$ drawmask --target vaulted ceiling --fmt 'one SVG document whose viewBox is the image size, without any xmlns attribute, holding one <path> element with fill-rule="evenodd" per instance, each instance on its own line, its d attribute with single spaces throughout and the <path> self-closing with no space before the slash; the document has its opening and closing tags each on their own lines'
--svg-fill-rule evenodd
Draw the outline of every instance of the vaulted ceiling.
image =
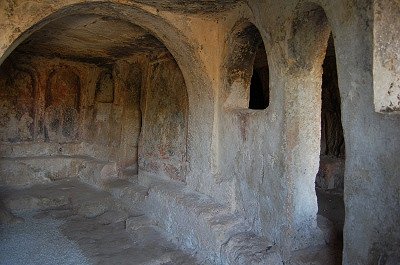
<svg viewBox="0 0 400 265">
<path fill-rule="evenodd" d="M 81 15 L 77 16 L 68 16 L 57 20 L 50 23 L 34 33 L 24 42 L 18 47 L 17 52 L 46 56 L 74 59 L 91 62 L 111 62 L 130 55 L 145 52 L 157 52 L 166 51 L 165 46 L 156 38 L 151 34 L 142 28 L 124 21 L 112 18 L 93 15 Z"/>
</svg>

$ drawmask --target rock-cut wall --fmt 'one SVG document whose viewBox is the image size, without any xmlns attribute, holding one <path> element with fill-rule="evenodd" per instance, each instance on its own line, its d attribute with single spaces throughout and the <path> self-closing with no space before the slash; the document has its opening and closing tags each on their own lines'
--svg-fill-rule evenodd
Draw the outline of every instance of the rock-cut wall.
<svg viewBox="0 0 400 265">
<path fill-rule="evenodd" d="M 32 57 L 20 54 L 13 54 L 1 65 L 0 74 L 0 142 L 1 167 L 0 176 L 1 184 L 16 185 L 24 185 L 75 176 L 88 177 L 84 176 L 99 171 L 107 164 L 112 163 L 115 170 L 127 167 L 137 170 L 137 149 L 141 124 L 140 101 L 140 94 L 142 79 L 142 64 L 138 62 L 101 66 L 86 63 L 40 57 Z"/>
<path fill-rule="evenodd" d="M 134 173 L 138 171 L 138 158 L 140 158 L 140 169 L 144 172 L 185 182 L 188 103 L 187 93 L 184 79 L 180 70 L 173 58 L 167 55 L 160 59 L 140 55 L 101 66 L 83 62 L 13 53 L 0 68 L 0 124 L 0 185 L 20 186 L 72 177 L 78 177 L 92 184 L 99 185 L 108 178 L 121 177 L 125 168 Z"/>
<path fill-rule="evenodd" d="M 140 169 L 147 173 L 156 174 L 157 176 L 185 182 L 186 164 L 188 109 L 188 102 L 187 91 L 184 79 L 177 63 L 172 58 L 165 58 L 161 60 L 150 61 L 143 104 L 143 128 L 142 143 L 140 151 Z"/>
</svg>

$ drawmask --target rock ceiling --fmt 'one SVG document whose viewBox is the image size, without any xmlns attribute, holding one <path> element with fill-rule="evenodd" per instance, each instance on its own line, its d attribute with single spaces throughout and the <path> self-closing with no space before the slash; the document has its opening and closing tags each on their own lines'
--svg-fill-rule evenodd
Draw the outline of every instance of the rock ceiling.
<svg viewBox="0 0 400 265">
<path fill-rule="evenodd" d="M 142 28 L 121 20 L 94 15 L 81 15 L 77 16 L 70 16 L 59 19 L 50 23 L 30 36 L 27 40 L 18 47 L 17 51 L 23 53 L 40 55 L 50 57 L 68 58 L 78 60 L 92 62 L 105 62 L 112 61 L 137 53 L 162 51 L 166 51 L 165 46 L 156 38 Z"/>
<path fill-rule="evenodd" d="M 237 4 L 243 2 L 242 0 L 161 0 L 163 1 L 155 0 L 137 0 L 136 2 L 152 6 L 157 8 L 161 10 L 167 10 L 176 12 L 195 13 L 205 13 L 220 12 L 229 9 L 233 7 Z"/>
</svg>

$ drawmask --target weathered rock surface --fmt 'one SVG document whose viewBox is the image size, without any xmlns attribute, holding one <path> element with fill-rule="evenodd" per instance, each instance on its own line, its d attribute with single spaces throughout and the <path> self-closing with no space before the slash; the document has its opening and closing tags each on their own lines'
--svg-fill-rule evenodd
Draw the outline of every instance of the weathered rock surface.
<svg viewBox="0 0 400 265">
<path fill-rule="evenodd" d="M 130 244 L 122 232 L 125 215 L 115 211 L 144 213 L 152 224 L 142 231 L 156 238 L 158 226 L 182 247 L 207 257 L 214 262 L 262 263 L 264 259 L 278 259 L 278 253 L 284 262 L 298 264 L 339 263 L 341 255 L 325 245 L 335 228 L 343 238 L 343 264 L 396 263 L 400 238 L 399 185 L 400 146 L 399 93 L 399 46 L 400 6 L 398 0 L 285 1 L 259 0 L 189 1 L 117 0 L 96 1 L 76 0 L 2 0 L 0 8 L 0 184 L 19 189 L 40 184 L 50 185 L 55 192 L 61 192 L 52 184 L 75 178 L 107 191 L 124 203 L 113 205 L 106 198 L 109 193 L 87 193 L 94 197 L 77 204 L 53 194 L 49 196 L 24 195 L 12 202 L 5 200 L 4 219 L 12 220 L 12 209 L 34 209 L 51 213 L 52 218 L 66 218 L 80 243 L 86 244 L 91 227 L 105 229 L 104 240 L 94 241 L 99 250 L 94 259 L 109 263 L 109 254 L 116 255 L 115 264 L 136 254 L 139 262 L 175 264 L 184 261 L 185 255 L 142 248 L 110 254 L 107 244 L 116 247 L 120 235 L 122 249 Z M 321 228 L 317 212 L 334 221 L 333 231 L 329 225 Z M 33 231 L 31 224 L 44 228 L 39 222 L 23 222 L 20 227 L 23 231 Z M 263 253 L 264 242 L 273 242 L 272 252 Z M 58 230 L 59 223 L 48 219 L 48 226 Z M 74 251 L 77 247 L 62 241 Z M 221 255 L 221 246 L 228 249 Z"/>
</svg>

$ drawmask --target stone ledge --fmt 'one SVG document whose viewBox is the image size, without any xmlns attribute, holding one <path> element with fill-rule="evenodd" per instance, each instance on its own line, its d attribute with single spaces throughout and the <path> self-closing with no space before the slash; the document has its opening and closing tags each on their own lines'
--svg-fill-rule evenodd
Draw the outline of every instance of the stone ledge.
<svg viewBox="0 0 400 265">
<path fill-rule="evenodd" d="M 283 264 L 281 256 L 276 246 L 271 245 L 265 238 L 259 237 L 249 231 L 252 230 L 243 217 L 231 212 L 229 208 L 217 203 L 210 197 L 190 190 L 183 184 L 179 182 L 167 181 L 150 176 L 146 176 L 146 181 L 140 181 L 148 187 L 141 186 L 127 180 L 116 180 L 108 183 L 104 187 L 115 198 L 120 200 L 127 210 L 136 213 L 139 208 L 145 215 L 132 217 L 136 220 L 142 220 L 146 226 L 150 225 L 163 230 L 178 244 L 188 251 L 211 261 L 216 264 Z M 128 217 L 126 225 L 127 229 L 134 229 Z"/>
<path fill-rule="evenodd" d="M 84 182 L 96 186 L 100 186 L 104 179 L 116 177 L 118 173 L 116 163 L 99 160 L 92 157 L 76 155 L 75 156 L 57 155 L 52 156 L 36 156 L 14 157 L 6 157 L 0 158 L 0 186 L 8 186 L 18 188 L 28 187 L 37 184 L 42 184 L 64 179 L 79 178 Z"/>
<path fill-rule="evenodd" d="M 178 244 L 189 250 L 198 252 L 200 256 L 206 256 L 215 262 L 219 263 L 220 257 L 220 247 L 231 237 L 236 233 L 249 231 L 251 227 L 246 224 L 244 219 L 237 215 L 231 213 L 230 209 L 213 201 L 212 199 L 204 195 L 190 191 L 182 184 L 168 181 L 153 179 L 149 187 L 149 195 L 145 202 L 144 210 L 146 215 L 157 222 L 159 226 L 166 230 L 169 235 L 173 235 Z"/>
<path fill-rule="evenodd" d="M 251 228 L 244 217 L 232 212 L 231 209 L 214 201 L 213 199 L 205 195 L 190 190 L 183 184 L 179 182 L 168 181 L 159 179 L 153 176 L 140 176 L 138 181 L 148 187 L 148 193 L 143 202 L 143 210 L 147 217 L 154 221 L 160 227 L 173 237 L 174 241 L 190 252 L 195 252 L 201 257 L 205 257 L 217 264 L 281 264 L 282 260 L 279 253 L 275 248 L 271 249 L 267 241 L 258 237 L 250 232 Z M 244 244 L 237 253 L 231 254 L 226 252 L 227 249 L 234 248 L 241 245 L 239 244 Z M 242 250 L 244 246 L 248 246 L 244 253 Z M 236 263 L 237 259 L 242 263 Z"/>
</svg>

